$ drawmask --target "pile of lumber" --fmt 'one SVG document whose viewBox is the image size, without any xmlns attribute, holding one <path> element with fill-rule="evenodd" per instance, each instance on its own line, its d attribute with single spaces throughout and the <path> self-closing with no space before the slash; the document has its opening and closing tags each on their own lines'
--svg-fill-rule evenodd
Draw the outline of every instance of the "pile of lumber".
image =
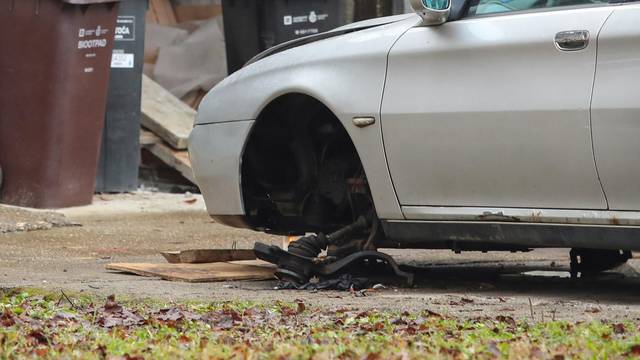
<svg viewBox="0 0 640 360">
<path fill-rule="evenodd" d="M 162 45 L 154 45 L 152 40 L 145 49 L 145 72 L 142 89 L 141 147 L 152 154 L 167 166 L 176 170 L 186 179 L 195 184 L 187 151 L 187 141 L 195 119 L 197 108 L 206 93 L 206 89 L 197 88 L 185 94 L 176 93 L 177 97 L 159 83 L 162 79 L 154 80 L 154 68 L 157 75 L 157 66 Z M 155 30 L 157 43 L 174 44 L 171 39 L 165 37 L 180 34 L 182 41 L 188 33 L 187 29 L 197 28 L 197 24 L 201 24 L 207 21 L 213 21 L 222 14 L 222 8 L 219 0 L 149 0 L 149 8 L 146 16 L 147 26 L 147 43 L 150 30 Z M 189 68 L 191 64 L 178 62 L 175 69 Z M 226 69 L 226 60 L 223 67 Z"/>
<path fill-rule="evenodd" d="M 243 280 L 267 280 L 274 279 L 275 265 L 256 259 L 254 250 L 222 249 L 196 249 L 182 251 L 161 253 L 169 263 L 113 263 L 106 265 L 106 270 L 128 273 L 148 277 L 155 277 L 171 281 L 178 281 L 195 283 Z"/>
<path fill-rule="evenodd" d="M 196 111 L 184 103 L 148 77 L 143 74 L 141 110 L 142 114 L 141 121 L 142 126 L 140 143 L 142 147 L 150 152 L 165 163 L 179 172 L 188 180 L 195 184 L 187 151 L 188 137 L 195 121 Z"/>
</svg>

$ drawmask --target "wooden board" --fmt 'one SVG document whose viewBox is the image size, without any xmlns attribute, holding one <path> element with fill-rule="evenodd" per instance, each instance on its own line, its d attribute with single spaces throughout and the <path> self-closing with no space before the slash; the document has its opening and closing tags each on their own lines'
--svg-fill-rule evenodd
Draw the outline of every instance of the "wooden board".
<svg viewBox="0 0 640 360">
<path fill-rule="evenodd" d="M 158 24 L 165 25 L 174 25 L 177 23 L 176 16 L 174 12 L 173 8 L 169 0 L 150 0 L 149 5 L 149 9 L 147 15 L 147 20 Z"/>
<path fill-rule="evenodd" d="M 175 169 L 188 180 L 195 184 L 196 184 L 191 165 L 188 152 L 184 150 L 180 151 L 172 149 L 163 142 L 158 142 L 145 146 L 145 148 L 167 165 Z"/>
<path fill-rule="evenodd" d="M 174 11 L 178 22 L 192 21 L 201 20 L 206 20 L 211 18 L 222 14 L 222 6 L 218 4 L 183 4 L 174 6 Z"/>
<path fill-rule="evenodd" d="M 162 140 L 158 137 L 152 133 L 144 129 L 140 129 L 140 144 L 142 147 L 146 147 L 162 142 Z"/>
<path fill-rule="evenodd" d="M 194 283 L 227 281 L 238 280 L 268 280 L 274 278 L 275 266 L 271 264 L 261 261 L 241 261 L 237 262 L 228 262 L 197 264 L 174 264 L 134 263 L 115 263 L 106 265 L 107 270 L 117 271 L 135 274 L 140 276 L 157 277 L 171 281 L 181 281 Z"/>
<path fill-rule="evenodd" d="M 142 91 L 142 102 L 141 106 L 142 114 L 141 121 L 142 125 L 164 140 L 174 148 L 178 150 L 183 150 L 187 148 L 188 141 L 188 137 L 192 129 L 196 115 L 196 111 L 191 108 L 147 76 L 143 74 Z"/>
<path fill-rule="evenodd" d="M 163 252 L 161 253 L 169 263 L 207 263 L 222 262 L 246 260 L 255 260 L 256 258 L 254 250 L 234 249 L 192 249 L 194 250 L 189 250 L 169 252 Z"/>
<path fill-rule="evenodd" d="M 200 90 L 195 90 L 190 92 L 181 98 L 182 101 L 189 106 L 194 109 L 197 109 L 199 105 L 203 99 L 206 94 L 206 92 L 202 90 L 198 89 Z"/>
</svg>

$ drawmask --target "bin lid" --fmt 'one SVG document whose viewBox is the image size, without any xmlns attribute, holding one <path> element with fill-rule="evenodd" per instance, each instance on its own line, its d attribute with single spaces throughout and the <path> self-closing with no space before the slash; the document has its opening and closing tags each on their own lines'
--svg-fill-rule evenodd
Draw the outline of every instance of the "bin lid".
<svg viewBox="0 0 640 360">
<path fill-rule="evenodd" d="M 120 0 L 61 0 L 62 2 L 77 5 L 85 5 L 101 3 L 118 2 L 122 1 Z"/>
</svg>

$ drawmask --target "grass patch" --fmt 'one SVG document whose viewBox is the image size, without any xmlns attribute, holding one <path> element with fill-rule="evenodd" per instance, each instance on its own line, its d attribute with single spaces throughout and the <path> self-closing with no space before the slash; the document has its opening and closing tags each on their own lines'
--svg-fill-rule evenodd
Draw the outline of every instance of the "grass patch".
<svg viewBox="0 0 640 360">
<path fill-rule="evenodd" d="M 637 326 L 631 322 L 610 324 L 601 322 L 573 323 L 558 321 L 530 324 L 504 316 L 464 320 L 443 316 L 427 310 L 416 313 L 404 313 L 347 309 L 334 311 L 306 306 L 303 302 L 290 303 L 213 302 L 165 303 L 97 298 L 86 295 L 39 292 L 35 290 L 8 290 L 0 293 L 0 358 L 17 358 L 28 357 L 102 359 L 107 358 L 140 359 L 210 358 L 233 359 L 332 359 L 339 358 L 390 359 L 429 358 L 511 358 L 515 359 L 584 358 L 599 359 L 640 356 L 640 333 Z"/>
</svg>

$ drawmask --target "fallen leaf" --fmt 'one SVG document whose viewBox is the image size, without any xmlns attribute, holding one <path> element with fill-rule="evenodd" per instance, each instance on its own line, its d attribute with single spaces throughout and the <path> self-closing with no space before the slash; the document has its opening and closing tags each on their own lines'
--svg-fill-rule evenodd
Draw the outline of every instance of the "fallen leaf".
<svg viewBox="0 0 640 360">
<path fill-rule="evenodd" d="M 300 314 L 304 312 L 306 308 L 305 304 L 302 302 L 297 302 L 297 313 Z"/>
<path fill-rule="evenodd" d="M 113 313 L 114 312 L 118 312 L 122 310 L 122 306 L 117 303 L 115 299 L 115 295 L 109 295 L 106 302 L 104 306 L 104 311 L 107 312 Z"/>
<path fill-rule="evenodd" d="M 164 309 L 160 310 L 160 314 L 156 316 L 156 319 L 163 321 L 176 321 L 181 320 L 185 317 L 184 316 L 179 310 L 175 308 L 170 308 L 172 309 Z"/>
<path fill-rule="evenodd" d="M 144 357 L 140 355 L 133 355 L 125 354 L 124 357 L 125 360 L 144 360 Z"/>
<path fill-rule="evenodd" d="M 442 318 L 444 317 L 440 314 L 431 310 L 426 309 L 426 310 L 423 311 L 426 312 L 429 317 L 433 317 Z"/>
<path fill-rule="evenodd" d="M 184 200 L 185 203 L 190 205 L 195 203 L 197 202 L 197 198 L 192 198 L 194 199 L 190 199 Z"/>
<path fill-rule="evenodd" d="M 384 358 L 378 353 L 370 353 L 363 359 L 368 360 L 381 360 Z"/>
<path fill-rule="evenodd" d="M 6 308 L 5 308 L 3 312 L 0 316 L 0 324 L 4 327 L 8 327 L 12 326 L 16 323 L 15 318 L 13 314 L 10 309 Z"/>
<path fill-rule="evenodd" d="M 184 335 L 181 335 L 178 340 L 179 340 L 180 343 L 185 344 L 190 343 L 191 341 L 191 340 L 188 336 Z"/>
<path fill-rule="evenodd" d="M 57 321 L 71 320 L 75 320 L 76 319 L 76 315 L 67 312 L 61 311 L 62 312 L 57 312 L 52 319 L 52 320 Z"/>
<path fill-rule="evenodd" d="M 360 319 L 369 317 L 370 316 L 370 312 L 368 311 L 363 311 L 359 313 L 355 316 L 356 319 Z"/>
<path fill-rule="evenodd" d="M 234 325 L 234 321 L 232 316 L 228 315 L 224 315 L 217 323 L 216 326 L 220 329 L 229 329 L 233 327 Z"/>
<path fill-rule="evenodd" d="M 28 335 L 27 336 L 27 341 L 33 344 L 45 345 L 49 344 L 49 341 L 46 336 L 42 331 L 43 330 L 35 329 L 31 331 L 30 331 Z"/>
<path fill-rule="evenodd" d="M 39 357 L 44 357 L 48 353 L 48 349 L 46 348 L 38 348 L 34 350 L 34 354 L 38 356 Z"/>
<path fill-rule="evenodd" d="M 503 323 L 507 324 L 509 327 L 514 328 L 516 327 L 516 323 L 514 319 L 511 317 L 510 316 L 498 315 L 496 318 L 497 321 Z"/>
<path fill-rule="evenodd" d="M 627 353 L 626 354 L 627 356 L 630 355 L 640 356 L 640 345 L 637 344 L 632 346 L 631 347 Z"/>
<path fill-rule="evenodd" d="M 297 310 L 289 307 L 282 307 L 281 310 L 282 315 L 287 316 L 292 316 L 297 315 L 299 314 Z"/>
<path fill-rule="evenodd" d="M 121 318 L 110 316 L 103 318 L 97 323 L 106 328 L 111 328 L 124 325 L 123 324 L 123 320 Z"/>
<path fill-rule="evenodd" d="M 624 324 L 620 323 L 616 323 L 618 324 L 612 324 L 612 328 L 614 333 L 617 334 L 621 334 L 625 333 L 626 330 Z"/>
</svg>

